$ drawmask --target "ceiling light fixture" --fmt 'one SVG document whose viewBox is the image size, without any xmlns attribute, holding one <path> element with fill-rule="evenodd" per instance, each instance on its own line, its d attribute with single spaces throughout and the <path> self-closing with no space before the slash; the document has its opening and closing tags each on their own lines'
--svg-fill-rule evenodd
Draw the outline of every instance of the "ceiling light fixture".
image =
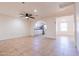
<svg viewBox="0 0 79 59">
<path fill-rule="evenodd" d="M 37 12 L 36 8 L 35 10 L 34 8 L 34 12 Z"/>
<path fill-rule="evenodd" d="M 30 17 L 26 17 L 24 18 L 28 18 Z"/>
</svg>

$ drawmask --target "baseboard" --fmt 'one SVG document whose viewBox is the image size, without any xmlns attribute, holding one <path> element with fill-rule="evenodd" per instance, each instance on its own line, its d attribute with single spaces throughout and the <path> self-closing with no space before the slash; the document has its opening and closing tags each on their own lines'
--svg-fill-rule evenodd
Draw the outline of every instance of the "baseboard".
<svg viewBox="0 0 79 59">
<path fill-rule="evenodd" d="M 26 35 L 22 35 L 24 36 L 19 36 L 11 37 L 0 39 L 1 40 L 5 40 L 14 39 L 26 37 L 29 37 L 29 34 L 28 36 Z"/>
<path fill-rule="evenodd" d="M 44 38 L 49 39 L 51 39 L 55 40 L 57 38 L 46 37 Z"/>
</svg>

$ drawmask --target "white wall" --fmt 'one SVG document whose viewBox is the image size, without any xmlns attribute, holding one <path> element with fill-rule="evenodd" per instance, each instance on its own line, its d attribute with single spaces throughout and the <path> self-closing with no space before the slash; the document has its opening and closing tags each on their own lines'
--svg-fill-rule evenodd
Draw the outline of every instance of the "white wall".
<svg viewBox="0 0 79 59">
<path fill-rule="evenodd" d="M 47 29 L 45 37 L 52 38 L 56 38 L 56 18 L 54 17 L 46 19 L 45 20 L 45 21 L 47 25 Z"/>
<path fill-rule="evenodd" d="M 33 35 L 32 36 L 36 33 L 34 31 L 34 27 L 35 23 L 39 20 L 27 21 L 25 20 L 27 19 L 23 19 L 10 17 L 5 16 L 7 17 L 3 16 L 0 16 L 0 40 L 9 39 L 20 37 Z M 47 28 L 45 37 L 52 38 L 54 38 L 56 33 L 54 32 L 56 32 L 55 29 L 56 31 L 55 26 L 56 28 L 55 23 L 55 19 L 53 18 L 48 19 L 50 18 L 46 19 L 41 19 L 46 23 L 48 30 Z"/>
<path fill-rule="evenodd" d="M 76 3 L 75 8 L 76 6 L 76 11 L 75 9 L 76 13 L 76 40 L 78 51 L 79 49 L 79 3 Z"/>
<path fill-rule="evenodd" d="M 14 38 L 24 36 L 28 36 L 29 34 L 29 25 L 28 27 L 29 23 L 28 25 L 27 21 L 17 18 L 6 17 L 2 16 L 2 18 L 0 15 L 0 40 Z"/>
</svg>

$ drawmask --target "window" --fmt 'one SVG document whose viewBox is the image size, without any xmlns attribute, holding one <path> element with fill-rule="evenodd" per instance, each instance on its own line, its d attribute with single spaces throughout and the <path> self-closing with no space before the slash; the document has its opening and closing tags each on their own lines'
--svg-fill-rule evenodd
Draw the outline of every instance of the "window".
<svg viewBox="0 0 79 59">
<path fill-rule="evenodd" d="M 68 23 L 64 22 L 63 22 L 61 23 L 60 24 L 60 31 L 67 31 L 68 29 Z"/>
</svg>

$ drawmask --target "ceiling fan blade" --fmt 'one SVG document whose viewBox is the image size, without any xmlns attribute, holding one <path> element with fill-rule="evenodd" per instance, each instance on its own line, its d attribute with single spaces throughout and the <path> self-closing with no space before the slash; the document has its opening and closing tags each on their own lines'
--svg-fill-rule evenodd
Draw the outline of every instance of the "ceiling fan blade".
<svg viewBox="0 0 79 59">
<path fill-rule="evenodd" d="M 34 17 L 28 17 L 34 19 L 36 18 Z"/>
<path fill-rule="evenodd" d="M 22 17 L 26 15 L 22 13 L 20 13 L 20 17 L 21 15 Z"/>
<path fill-rule="evenodd" d="M 27 15 L 30 17 L 33 15 L 31 14 Z"/>
</svg>

